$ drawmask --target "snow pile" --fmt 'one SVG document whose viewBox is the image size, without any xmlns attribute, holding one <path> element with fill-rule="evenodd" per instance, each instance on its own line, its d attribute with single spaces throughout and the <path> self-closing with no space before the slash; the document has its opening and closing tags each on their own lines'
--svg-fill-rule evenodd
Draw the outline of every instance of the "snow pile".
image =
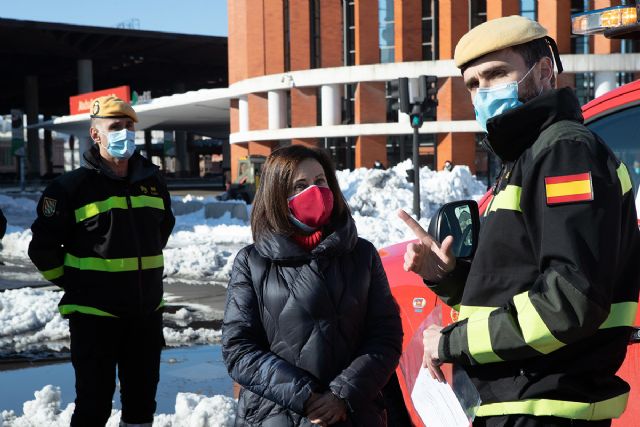
<svg viewBox="0 0 640 427">
<path fill-rule="evenodd" d="M 411 232 L 397 216 L 398 209 L 403 209 L 411 214 L 413 205 L 413 184 L 406 181 L 406 171 L 412 167 L 411 160 L 407 160 L 388 170 L 366 169 L 362 168 L 354 171 L 338 171 L 337 175 L 341 189 L 352 211 L 360 236 L 369 240 L 378 248 L 405 240 L 414 238 Z M 453 201 L 467 199 L 479 199 L 484 193 L 486 189 L 485 185 L 477 181 L 466 166 L 456 166 L 451 172 L 445 171 L 435 172 L 426 167 L 420 169 L 421 223 L 426 229 L 430 218 L 442 204 Z"/>
<path fill-rule="evenodd" d="M 28 288 L 22 288 L 0 292 L 0 351 L 24 351 L 44 347 L 58 351 L 63 345 L 62 341 L 68 341 L 68 321 L 64 319 L 58 314 L 57 305 L 61 295 L 59 292 Z"/>
<path fill-rule="evenodd" d="M 195 197 L 188 195 L 184 197 L 172 197 L 172 205 L 176 215 L 176 225 L 165 250 L 165 273 L 172 279 L 194 280 L 202 284 L 227 284 L 234 257 L 239 249 L 252 242 L 250 227 L 247 221 L 232 218 L 228 213 L 217 219 L 205 218 L 205 205 L 216 202 L 214 197 Z M 340 186 L 352 210 L 360 235 L 380 247 L 413 238 L 409 229 L 397 217 L 397 210 L 401 208 L 411 213 L 413 202 L 413 184 L 406 181 L 406 170 L 413 166 L 410 159 L 388 170 L 364 169 L 337 171 Z M 441 205 L 451 201 L 465 199 L 478 199 L 485 192 L 485 186 L 475 179 L 466 166 L 456 166 L 451 172 L 445 171 L 435 172 L 426 167 L 421 168 L 420 175 L 422 224 L 426 227 L 430 218 Z M 31 232 L 27 228 L 35 216 L 36 203 L 32 199 L 20 198 L 16 199 L 0 195 L 0 205 L 9 219 L 9 230 L 3 241 L 4 249 L 0 254 L 4 258 L 17 257 L 26 258 Z M 23 222 L 23 227 L 12 225 L 12 221 Z"/>
<path fill-rule="evenodd" d="M 173 347 L 189 344 L 208 344 L 219 343 L 221 338 L 221 331 L 212 329 L 202 328 L 194 329 L 190 327 L 182 330 L 178 330 L 164 326 L 163 331 L 166 344 Z"/>
<path fill-rule="evenodd" d="M 154 417 L 154 427 L 233 427 L 235 421 L 236 403 L 234 399 L 230 397 L 219 395 L 208 397 L 192 393 L 178 393 L 176 397 L 175 414 L 161 414 Z M 71 403 L 62 411 L 60 407 L 61 397 L 60 388 L 48 385 L 35 392 L 35 400 L 25 402 L 23 406 L 23 415 L 18 416 L 12 411 L 0 411 L 0 427 L 31 427 L 35 426 L 52 427 L 64 427 L 69 426 L 75 404 Z M 122 411 L 113 410 L 106 427 L 118 427 Z"/>
</svg>

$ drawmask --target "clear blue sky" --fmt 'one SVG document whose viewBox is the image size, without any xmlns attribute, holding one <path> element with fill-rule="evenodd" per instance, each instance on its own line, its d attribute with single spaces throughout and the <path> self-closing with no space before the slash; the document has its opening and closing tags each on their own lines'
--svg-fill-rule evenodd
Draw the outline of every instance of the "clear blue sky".
<svg viewBox="0 0 640 427">
<path fill-rule="evenodd" d="M 120 22 L 138 19 L 140 30 L 147 30 L 207 35 L 228 36 L 227 0 L 108 0 L 104 1 L 78 0 L 11 0 L 1 2 L 0 17 L 5 18 L 107 27 L 116 27 Z"/>
</svg>

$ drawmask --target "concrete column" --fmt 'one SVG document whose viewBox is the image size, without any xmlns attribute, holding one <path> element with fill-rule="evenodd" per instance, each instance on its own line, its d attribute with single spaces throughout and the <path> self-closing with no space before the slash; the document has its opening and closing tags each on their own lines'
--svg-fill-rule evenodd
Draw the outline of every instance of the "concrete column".
<svg viewBox="0 0 640 427">
<path fill-rule="evenodd" d="M 238 125 L 239 126 L 238 131 L 241 132 L 245 132 L 249 131 L 249 112 L 248 97 L 245 95 L 239 97 L 238 102 L 238 110 L 239 114 Z"/>
<path fill-rule="evenodd" d="M 497 18 L 509 16 L 514 15 L 518 15 L 520 12 L 520 0 L 487 0 L 487 20 L 492 20 Z"/>
<path fill-rule="evenodd" d="M 53 168 L 52 153 L 53 149 L 52 138 L 52 130 L 44 130 L 44 151 L 43 149 L 44 157 L 44 161 L 45 171 L 44 171 L 47 176 L 51 176 L 53 172 Z M 46 121 L 50 118 L 45 118 Z"/>
<path fill-rule="evenodd" d="M 286 127 L 286 92 L 281 90 L 268 91 L 268 129 L 281 129 Z"/>
<path fill-rule="evenodd" d="M 152 155 L 152 139 L 151 130 L 144 130 L 144 135 L 145 147 L 146 155 L 147 159 L 151 161 Z"/>
<path fill-rule="evenodd" d="M 27 116 L 27 125 L 33 125 L 38 123 L 39 102 L 38 89 L 38 76 L 30 75 L 25 77 L 25 112 Z M 35 178 L 40 176 L 40 154 L 39 133 L 39 129 L 27 129 L 27 173 L 30 178 Z"/>
<path fill-rule="evenodd" d="M 321 64 L 322 68 L 331 67 L 343 66 L 343 54 L 342 37 L 343 33 L 342 26 L 342 0 L 320 0 L 320 12 Z"/>
<path fill-rule="evenodd" d="M 604 71 L 600 72 L 596 72 L 594 77 L 596 78 L 594 83 L 595 87 L 595 97 L 598 97 L 603 94 L 615 88 L 617 81 L 617 77 L 616 72 L 608 71 Z"/>
<path fill-rule="evenodd" d="M 322 126 L 340 125 L 342 120 L 341 117 L 341 86 L 336 84 L 332 85 L 325 85 L 321 86 L 321 118 Z"/>
<path fill-rule="evenodd" d="M 188 176 L 189 169 L 187 149 L 187 131 L 175 131 L 176 159 L 176 177 L 183 177 Z"/>
<path fill-rule="evenodd" d="M 422 60 L 422 2 L 419 0 L 394 0 L 394 53 L 396 62 L 413 61 L 417 61 Z"/>
<path fill-rule="evenodd" d="M 78 79 L 78 92 L 82 93 L 93 92 L 93 84 L 92 59 L 80 59 L 77 61 Z"/>
</svg>

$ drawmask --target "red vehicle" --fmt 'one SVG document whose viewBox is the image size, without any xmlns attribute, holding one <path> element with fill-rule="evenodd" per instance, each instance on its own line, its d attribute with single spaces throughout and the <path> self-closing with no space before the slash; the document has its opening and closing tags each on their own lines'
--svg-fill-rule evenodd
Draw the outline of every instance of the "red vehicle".
<svg viewBox="0 0 640 427">
<path fill-rule="evenodd" d="M 635 173 L 632 167 L 637 160 L 640 164 L 640 142 L 637 135 L 640 118 L 640 79 L 606 93 L 583 106 L 583 113 L 586 125 L 603 138 L 619 159 L 627 165 L 631 176 L 633 188 L 637 195 L 640 190 L 640 174 Z M 442 306 L 443 326 L 456 320 L 457 313 L 437 298 L 435 294 L 428 289 L 418 275 L 403 271 L 403 258 L 408 241 L 383 248 L 380 252 L 393 294 L 400 307 L 404 333 L 403 351 L 407 349 L 414 335 L 429 313 L 438 305 Z M 574 32 L 581 34 L 604 33 L 606 37 L 624 38 L 625 36 L 640 37 L 639 5 L 637 11 L 635 6 L 610 8 L 572 17 Z M 640 399 L 640 311 L 635 319 L 636 331 L 629 343 L 626 359 L 617 374 L 631 385 L 631 392 L 626 410 L 622 417 L 613 421 L 613 427 L 630 427 L 639 425 L 640 407 L 637 403 Z M 395 388 L 399 387 L 411 423 L 416 426 L 425 426 L 413 406 L 407 384 L 414 380 L 407 376 L 402 365 L 396 370 L 397 382 L 390 382 Z M 601 23 L 605 21 L 610 23 L 616 16 L 620 17 L 619 24 L 612 28 L 605 28 Z M 488 199 L 487 194 L 479 203 L 481 213 Z"/>
</svg>

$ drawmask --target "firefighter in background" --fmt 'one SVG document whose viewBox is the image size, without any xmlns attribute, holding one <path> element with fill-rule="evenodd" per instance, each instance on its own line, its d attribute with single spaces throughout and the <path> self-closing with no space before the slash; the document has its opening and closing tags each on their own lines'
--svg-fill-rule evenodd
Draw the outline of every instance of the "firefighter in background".
<svg viewBox="0 0 640 427">
<path fill-rule="evenodd" d="M 424 332 L 424 364 L 436 378 L 442 379 L 441 363 L 453 363 L 465 368 L 483 399 L 473 426 L 607 426 L 626 409 L 630 386 L 615 375 L 624 359 L 636 313 L 640 280 L 640 242 L 629 172 L 601 140 L 584 126 L 580 106 L 571 88 L 555 89 L 554 59 L 562 72 L 555 43 L 540 24 L 517 15 L 482 23 L 463 36 L 456 47 L 454 59 L 470 92 L 478 123 L 488 132 L 484 144 L 503 161 L 503 169 L 493 189 L 493 199 L 485 214 L 476 255 L 471 263 L 457 261 L 451 252 L 452 236 L 437 243 L 403 211 L 399 213 L 420 239 L 420 243 L 408 245 L 404 268 L 418 273 L 447 304 L 459 310 L 459 320 L 444 328 L 434 326 Z"/>
<path fill-rule="evenodd" d="M 29 248 L 29 256 L 46 279 L 63 288 L 64 294 L 59 304 L 59 312 L 69 320 L 72 362 L 76 377 L 76 406 L 71 422 L 71 426 L 103 426 L 110 417 L 117 365 L 122 407 L 122 426 L 151 426 L 156 406 L 155 397 L 159 374 L 160 356 L 164 341 L 162 331 L 163 283 L 163 250 L 176 220 L 171 210 L 169 193 L 158 168 L 136 151 L 134 125 L 138 116 L 129 104 L 113 96 L 97 98 L 92 109 L 90 135 L 95 144 L 84 153 L 85 165 L 56 179 L 45 189 L 37 207 L 38 216 L 32 227 L 33 236 Z"/>
</svg>

